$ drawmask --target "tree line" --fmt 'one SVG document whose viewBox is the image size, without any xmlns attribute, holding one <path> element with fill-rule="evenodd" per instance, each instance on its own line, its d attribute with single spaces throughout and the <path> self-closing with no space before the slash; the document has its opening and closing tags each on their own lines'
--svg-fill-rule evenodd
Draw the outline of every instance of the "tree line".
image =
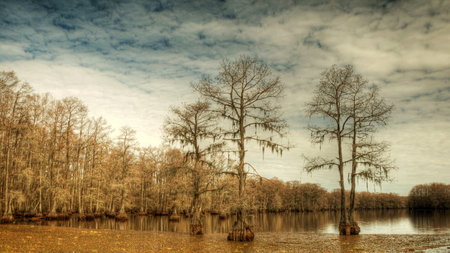
<svg viewBox="0 0 450 253">
<path fill-rule="evenodd" d="M 139 147 L 135 131 L 129 127 L 121 127 L 117 136 L 113 138 L 111 128 L 102 117 L 89 117 L 86 105 L 76 97 L 53 99 L 50 94 L 36 94 L 30 85 L 20 81 L 14 72 L 0 72 L 1 187 L 3 223 L 14 220 L 13 211 L 35 213 L 38 217 L 63 218 L 73 211 L 79 212 L 79 219 L 90 219 L 103 213 L 120 220 L 128 219 L 126 211 L 136 211 L 142 214 L 153 212 L 160 214 L 171 212 L 175 220 L 179 212 L 192 213 L 191 234 L 204 234 L 200 213 L 206 210 L 219 213 L 236 213 L 237 220 L 228 236 L 229 240 L 250 241 L 255 237 L 245 218 L 250 211 L 293 211 L 340 210 L 341 218 L 339 230 L 341 234 L 359 234 L 359 228 L 353 217 L 353 210 L 365 208 L 398 208 L 404 206 L 403 198 L 392 194 L 355 193 L 356 178 L 380 184 L 390 180 L 389 171 L 396 169 L 388 155 L 389 143 L 373 140 L 377 129 L 386 125 L 394 106 L 387 103 L 379 94 L 379 88 L 353 72 L 352 65 L 341 69 L 335 66 L 323 72 L 311 102 L 306 103 L 306 114 L 312 119 L 324 118 L 325 125 L 309 125 L 312 143 L 322 145 L 325 141 L 336 142 L 337 158 L 303 156 L 306 161 L 304 170 L 310 173 L 316 170 L 337 168 L 340 176 L 339 189 L 329 193 L 317 184 L 301 184 L 295 181 L 284 183 L 277 179 L 269 180 L 261 177 L 254 166 L 247 162 L 248 142 L 253 142 L 260 146 L 263 153 L 269 151 L 280 155 L 294 147 L 288 140 L 288 125 L 281 112 L 281 106 L 273 102 L 284 97 L 285 86 L 279 77 L 274 77 L 266 64 L 255 57 L 242 56 L 233 62 L 223 59 L 219 74 L 215 77 L 205 76 L 190 85 L 199 96 L 198 102 L 171 107 L 163 126 L 164 144 L 159 147 Z M 346 165 L 352 168 L 349 175 L 350 191 L 345 191 L 343 170 Z"/>
<path fill-rule="evenodd" d="M 256 196 L 257 207 L 263 207 L 261 211 L 278 212 L 290 211 L 303 212 L 328 211 L 336 211 L 341 210 L 341 203 L 340 188 L 329 192 L 318 184 L 312 183 L 301 183 L 298 181 L 292 181 L 284 182 L 274 177 L 260 185 L 253 181 L 252 182 L 251 192 Z M 394 193 L 372 193 L 364 191 L 356 193 L 355 200 L 355 209 L 360 210 L 393 209 L 406 208 L 406 198 Z M 347 198 L 350 194 L 350 191 L 346 191 Z M 350 207 L 348 202 L 345 209 Z"/>
<path fill-rule="evenodd" d="M 427 184 L 420 184 L 413 187 L 410 191 L 408 196 L 408 200 L 407 204 L 409 208 L 414 209 L 450 209 L 450 184 L 438 183 L 431 183 Z"/>
</svg>

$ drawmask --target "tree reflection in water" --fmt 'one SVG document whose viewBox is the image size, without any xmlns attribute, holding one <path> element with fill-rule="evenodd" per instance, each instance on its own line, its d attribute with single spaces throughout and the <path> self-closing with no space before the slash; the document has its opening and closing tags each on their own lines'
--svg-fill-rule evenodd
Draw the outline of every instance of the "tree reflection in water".
<svg viewBox="0 0 450 253">
<path fill-rule="evenodd" d="M 444 211 L 412 211 L 405 209 L 394 209 L 392 210 L 366 210 L 356 212 L 355 218 L 359 222 L 362 234 L 414 234 L 437 233 L 450 233 L 450 210 Z M 312 233 L 338 233 L 338 225 L 341 213 L 332 211 L 317 212 L 257 213 L 250 216 L 248 220 L 250 224 L 255 232 L 289 232 Z M 129 222 L 118 222 L 113 219 L 105 218 L 98 218 L 93 221 L 80 222 L 76 216 L 72 216 L 69 220 L 39 221 L 15 220 L 14 224 L 31 225 L 42 225 L 71 227 L 89 229 L 133 230 L 148 231 L 168 231 L 180 233 L 189 233 L 190 218 L 181 215 L 180 222 L 169 222 L 168 216 L 146 216 L 130 215 Z M 228 233 L 236 219 L 235 215 L 221 221 L 218 216 L 206 214 L 203 218 L 205 234 L 220 233 Z"/>
<path fill-rule="evenodd" d="M 440 210 L 436 211 L 425 210 L 421 211 L 409 211 L 409 217 L 410 221 L 414 228 L 422 233 L 441 233 L 448 232 L 450 227 L 450 210 Z"/>
</svg>

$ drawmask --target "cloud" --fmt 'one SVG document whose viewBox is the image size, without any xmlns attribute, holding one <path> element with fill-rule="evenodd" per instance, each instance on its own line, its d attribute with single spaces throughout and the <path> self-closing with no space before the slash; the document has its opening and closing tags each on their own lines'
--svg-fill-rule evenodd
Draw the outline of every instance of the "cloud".
<svg viewBox="0 0 450 253">
<path fill-rule="evenodd" d="M 319 172 L 309 176 L 302 175 L 300 154 L 332 156 L 335 151 L 333 142 L 320 149 L 309 144 L 309 133 L 304 129 L 310 120 L 305 117 L 304 106 L 311 98 L 321 72 L 335 64 L 341 66 L 352 64 L 356 71 L 382 88 L 381 94 L 397 107 L 390 125 L 379 132 L 376 139 L 392 141 L 392 157 L 397 159 L 398 172 L 392 173 L 398 182 L 383 188 L 405 194 L 418 181 L 450 180 L 442 169 L 449 164 L 444 160 L 450 144 L 443 142 L 450 127 L 449 117 L 450 79 L 448 60 L 450 56 L 450 4 L 445 1 L 371 1 L 367 0 L 279 1 L 153 1 L 138 0 L 124 1 L 7 1 L 0 2 L 0 70 L 16 70 L 21 79 L 27 81 L 40 92 L 50 92 L 56 97 L 77 96 L 88 104 L 92 115 L 103 116 L 117 129 L 126 123 L 137 131 L 142 145 L 159 145 L 159 130 L 169 106 L 195 101 L 197 96 L 189 87 L 189 82 L 198 80 L 202 74 L 218 75 L 222 58 L 233 59 L 243 54 L 256 55 L 270 66 L 274 75 L 279 75 L 286 86 L 286 98 L 278 100 L 291 127 L 290 141 L 298 146 L 280 158 L 269 154 L 263 160 L 258 148 L 253 145 L 248 158 L 266 178 L 276 176 L 283 180 L 300 179 L 320 183 L 329 190 L 337 187 L 337 172 Z M 431 173 L 418 177 L 425 166 Z"/>
</svg>

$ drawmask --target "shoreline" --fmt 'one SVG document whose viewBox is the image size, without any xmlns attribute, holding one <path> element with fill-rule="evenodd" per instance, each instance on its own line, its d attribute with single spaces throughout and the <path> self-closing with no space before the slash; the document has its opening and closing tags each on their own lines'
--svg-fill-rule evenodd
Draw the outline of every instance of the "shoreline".
<svg viewBox="0 0 450 253">
<path fill-rule="evenodd" d="M 450 252 L 450 233 L 442 234 L 364 234 L 357 236 L 340 236 L 336 234 L 303 233 L 289 232 L 261 232 L 255 234 L 255 242 L 231 242 L 226 240 L 226 234 L 209 234 L 201 236 L 192 236 L 185 234 L 170 232 L 119 230 L 99 229 L 85 229 L 62 227 L 23 225 L 13 225 L 1 224 L 0 229 L 0 252 L 118 252 L 404 252 L 419 251 L 440 247 L 444 250 L 438 252 Z"/>
</svg>

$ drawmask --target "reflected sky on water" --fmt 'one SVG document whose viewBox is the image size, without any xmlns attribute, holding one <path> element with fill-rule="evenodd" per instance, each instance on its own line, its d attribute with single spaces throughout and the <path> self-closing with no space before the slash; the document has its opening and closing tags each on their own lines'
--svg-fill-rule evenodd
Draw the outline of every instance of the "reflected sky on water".
<svg viewBox="0 0 450 253">
<path fill-rule="evenodd" d="M 412 211 L 404 209 L 400 210 L 377 210 L 357 211 L 355 217 L 358 222 L 361 229 L 361 234 L 438 234 L 450 232 L 450 210 L 444 211 Z M 285 213 L 259 213 L 249 216 L 248 220 L 255 232 L 290 232 L 313 233 L 330 233 L 337 234 L 340 215 L 339 212 L 329 211 L 323 212 L 313 212 L 299 213 L 295 212 Z M 168 216 L 147 216 L 129 215 L 130 218 L 128 222 L 118 222 L 113 219 L 105 218 L 99 218 L 92 221 L 79 222 L 77 216 L 73 215 L 70 219 L 62 221 L 47 221 L 35 222 L 23 220 L 15 221 L 15 224 L 59 226 L 92 229 L 142 230 L 153 231 L 168 231 L 182 233 L 189 233 L 189 229 L 190 219 L 181 215 L 180 222 L 169 222 Z M 228 233 L 237 217 L 233 216 L 225 220 L 220 220 L 218 215 L 214 215 L 206 214 L 203 218 L 205 229 L 205 233 Z"/>
</svg>

